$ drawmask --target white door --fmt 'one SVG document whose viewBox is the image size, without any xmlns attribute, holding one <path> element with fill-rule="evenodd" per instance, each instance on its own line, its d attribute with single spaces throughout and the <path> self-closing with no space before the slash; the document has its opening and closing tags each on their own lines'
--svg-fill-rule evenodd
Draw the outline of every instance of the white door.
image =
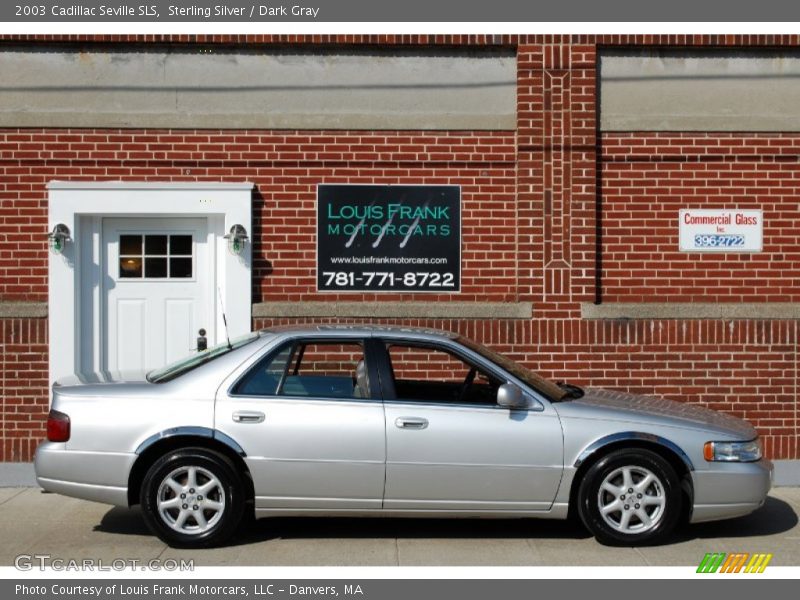
<svg viewBox="0 0 800 600">
<path fill-rule="evenodd" d="M 103 294 L 104 298 L 104 369 L 110 371 L 137 371 L 157 368 L 189 354 L 197 347 L 198 329 L 206 329 L 208 339 L 213 341 L 213 275 L 209 273 L 211 264 L 209 248 L 207 220 L 190 218 L 112 218 L 103 220 L 104 266 Z"/>
</svg>

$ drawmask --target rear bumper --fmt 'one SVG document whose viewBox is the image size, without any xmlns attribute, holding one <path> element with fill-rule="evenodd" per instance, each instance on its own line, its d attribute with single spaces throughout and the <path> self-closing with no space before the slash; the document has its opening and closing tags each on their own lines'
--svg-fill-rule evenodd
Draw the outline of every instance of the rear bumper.
<svg viewBox="0 0 800 600">
<path fill-rule="evenodd" d="M 773 478 L 773 465 L 769 460 L 763 459 L 753 463 L 712 463 L 710 469 L 692 472 L 694 492 L 694 504 L 690 521 L 693 523 L 731 518 L 747 515 L 763 505 L 771 487 Z"/>
<path fill-rule="evenodd" d="M 67 450 L 64 443 L 44 442 L 37 450 L 34 463 L 37 482 L 44 490 L 82 499 L 121 506 L 128 506 L 127 482 L 131 468 L 136 458 L 136 454 L 76 451 Z"/>
</svg>

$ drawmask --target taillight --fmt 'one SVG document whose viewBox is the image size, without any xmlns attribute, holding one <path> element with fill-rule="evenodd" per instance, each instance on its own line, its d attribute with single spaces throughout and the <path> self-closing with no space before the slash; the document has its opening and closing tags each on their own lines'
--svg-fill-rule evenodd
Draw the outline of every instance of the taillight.
<svg viewBox="0 0 800 600">
<path fill-rule="evenodd" d="M 48 416 L 47 423 L 47 440 L 53 442 L 65 442 L 69 440 L 70 436 L 70 420 L 68 415 L 59 411 L 51 409 Z"/>
</svg>

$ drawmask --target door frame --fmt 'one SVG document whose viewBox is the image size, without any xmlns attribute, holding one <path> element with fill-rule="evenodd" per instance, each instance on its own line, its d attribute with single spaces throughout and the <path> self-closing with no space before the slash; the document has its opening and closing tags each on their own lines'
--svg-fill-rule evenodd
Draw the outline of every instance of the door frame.
<svg viewBox="0 0 800 600">
<path fill-rule="evenodd" d="M 53 181 L 48 184 L 48 232 L 59 222 L 69 227 L 70 239 L 61 254 L 48 253 L 49 383 L 53 384 L 58 378 L 75 374 L 99 371 L 101 354 L 102 326 L 100 277 L 103 264 L 102 219 L 109 217 L 192 217 L 208 219 L 209 236 L 216 242 L 210 250 L 210 261 L 213 271 L 214 289 L 220 288 L 231 338 L 251 331 L 252 243 L 246 243 L 240 255 L 230 253 L 223 237 L 235 223 L 243 225 L 252 238 L 252 200 L 253 184 L 248 182 L 83 182 Z M 212 304 L 217 338 L 224 330 L 219 299 L 215 293 Z"/>
</svg>

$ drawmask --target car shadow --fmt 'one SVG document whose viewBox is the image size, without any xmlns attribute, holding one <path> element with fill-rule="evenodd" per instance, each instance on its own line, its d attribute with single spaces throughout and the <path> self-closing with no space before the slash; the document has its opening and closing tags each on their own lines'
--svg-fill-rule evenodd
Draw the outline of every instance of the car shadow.
<svg viewBox="0 0 800 600">
<path fill-rule="evenodd" d="M 528 538 L 534 537 L 543 538 L 578 539 L 591 537 L 578 522 L 535 519 L 438 519 L 403 518 L 287 517 L 272 517 L 249 520 L 242 524 L 241 531 L 225 546 L 237 546 L 279 539 L 304 539 L 325 538 L 329 539 L 388 538 Z M 138 506 L 133 508 L 114 507 L 104 514 L 99 524 L 94 527 L 95 531 L 125 535 L 151 535 Z"/>
<path fill-rule="evenodd" d="M 275 517 L 247 521 L 226 546 L 240 546 L 281 539 L 378 539 L 382 538 L 417 539 L 552 539 L 577 540 L 592 537 L 577 520 L 513 519 L 438 519 L 390 518 L 292 517 Z M 798 524 L 798 517 L 791 505 L 774 497 L 768 497 L 763 507 L 748 516 L 722 521 L 682 525 L 665 545 L 677 544 L 691 540 L 711 538 L 732 539 L 776 535 L 789 531 Z M 137 506 L 131 509 L 116 507 L 109 510 L 95 527 L 95 531 L 125 535 L 151 535 Z"/>
<path fill-rule="evenodd" d="M 747 516 L 726 520 L 684 525 L 677 530 L 667 544 L 673 544 L 692 540 L 714 538 L 732 539 L 776 535 L 783 533 L 792 529 L 798 524 L 798 516 L 793 507 L 785 501 L 769 496 L 766 500 L 764 506 Z"/>
<path fill-rule="evenodd" d="M 94 531 L 124 535 L 152 535 L 144 521 L 140 508 L 137 506 L 132 508 L 114 507 L 104 514 L 99 524 L 95 525 L 93 529 Z"/>
<path fill-rule="evenodd" d="M 465 519 L 371 518 L 277 518 L 258 519 L 242 528 L 240 535 L 229 542 L 231 546 L 246 545 L 268 540 L 285 539 L 488 539 L 524 539 L 528 538 L 551 539 L 583 539 L 590 536 L 579 523 L 549 520 L 519 519 Z"/>
</svg>

